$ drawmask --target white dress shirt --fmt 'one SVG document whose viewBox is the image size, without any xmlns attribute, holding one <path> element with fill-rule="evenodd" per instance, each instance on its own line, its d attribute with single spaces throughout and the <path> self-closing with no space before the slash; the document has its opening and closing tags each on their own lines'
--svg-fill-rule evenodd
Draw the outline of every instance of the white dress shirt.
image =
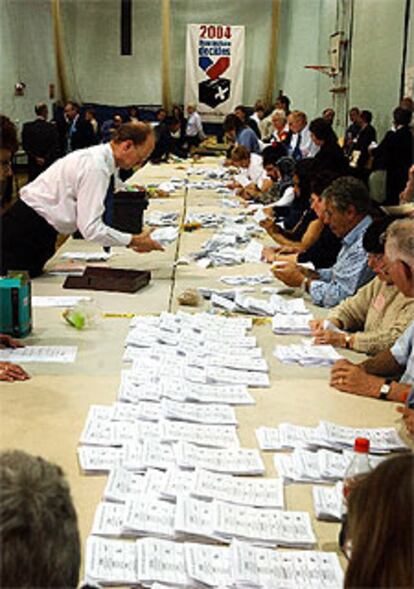
<svg viewBox="0 0 414 589">
<path fill-rule="evenodd" d="M 131 234 L 122 232 L 109 227 L 103 222 L 104 204 L 111 177 L 117 171 L 111 145 L 107 143 L 84 149 L 77 150 L 56 161 L 32 182 L 23 187 L 20 192 L 22 201 L 33 209 L 61 234 L 71 234 L 78 229 L 86 240 L 95 241 L 105 246 L 127 246 L 131 240 Z"/>
<path fill-rule="evenodd" d="M 292 134 L 291 140 L 289 148 L 289 153 L 293 152 L 297 144 L 300 134 L 300 142 L 299 147 L 303 158 L 314 157 L 319 150 L 319 146 L 315 145 L 312 140 L 310 134 L 309 127 L 307 124 L 300 133 L 296 133 Z"/>
<path fill-rule="evenodd" d="M 261 189 L 264 180 L 268 178 L 264 170 L 263 165 L 263 160 L 262 156 L 251 152 L 250 157 L 250 163 L 248 168 L 239 168 L 239 173 L 235 177 L 235 181 L 239 183 L 243 188 L 252 183 L 256 185 Z"/>
<path fill-rule="evenodd" d="M 204 138 L 204 133 L 201 118 L 198 112 L 194 111 L 189 117 L 187 122 L 186 129 L 186 135 L 190 137 L 194 137 L 199 136 L 201 140 Z"/>
</svg>

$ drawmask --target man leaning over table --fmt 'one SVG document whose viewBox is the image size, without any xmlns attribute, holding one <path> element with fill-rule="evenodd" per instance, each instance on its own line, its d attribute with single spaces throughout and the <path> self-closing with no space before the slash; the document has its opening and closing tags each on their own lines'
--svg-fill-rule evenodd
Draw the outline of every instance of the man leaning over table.
<svg viewBox="0 0 414 589">
<path fill-rule="evenodd" d="M 409 432 L 414 435 L 414 320 L 392 347 L 357 365 L 345 360 L 341 360 L 334 364 L 331 374 L 331 385 L 341 391 L 359 395 L 406 403 L 406 407 L 396 409 L 402 414 Z M 386 235 L 385 253 L 387 260 L 388 270 L 394 283 L 406 297 L 414 297 L 414 219 L 404 219 L 393 222 L 388 229 Z"/>
<path fill-rule="evenodd" d="M 2 237 L 2 256 L 1 273 L 5 273 L 9 270 L 27 270 L 32 277 L 41 275 L 44 264 L 55 254 L 55 244 L 58 233 L 71 234 L 78 230 L 85 239 L 99 243 L 103 246 L 126 246 L 137 252 L 147 252 L 164 249 L 152 239 L 147 231 L 134 235 L 116 230 L 105 224 L 102 218 L 104 211 L 104 203 L 111 180 L 118 168 L 125 169 L 143 165 L 154 148 L 154 138 L 152 128 L 148 125 L 140 122 L 121 125 L 111 142 L 75 151 L 58 160 L 32 182 L 23 187 L 20 192 L 20 199 L 7 212 L 3 218 Z"/>
<path fill-rule="evenodd" d="M 370 198 L 369 193 L 362 181 L 351 177 L 339 177 L 323 192 L 322 196 L 325 202 L 326 220 L 333 233 L 342 240 L 342 247 L 338 255 L 337 260 L 332 268 L 310 271 L 292 263 L 282 267 L 276 266 L 271 270 L 277 278 L 289 286 L 300 287 L 310 295 L 314 304 L 325 307 L 334 307 L 346 298 L 352 295 L 362 286 L 372 279 L 374 275 L 368 264 L 368 256 L 363 246 L 362 242 L 366 229 L 372 224 L 372 219 L 369 214 L 370 206 Z"/>
</svg>

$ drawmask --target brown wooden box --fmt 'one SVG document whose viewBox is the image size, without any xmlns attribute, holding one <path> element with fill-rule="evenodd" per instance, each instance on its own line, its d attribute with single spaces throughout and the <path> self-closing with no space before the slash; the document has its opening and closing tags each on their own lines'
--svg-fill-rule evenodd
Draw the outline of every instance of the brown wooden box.
<svg viewBox="0 0 414 589">
<path fill-rule="evenodd" d="M 151 274 L 149 271 L 141 271 L 88 266 L 85 270 L 83 276 L 68 276 L 63 284 L 63 288 L 72 289 L 80 289 L 97 290 L 134 293 L 144 287 L 150 282 Z"/>
</svg>

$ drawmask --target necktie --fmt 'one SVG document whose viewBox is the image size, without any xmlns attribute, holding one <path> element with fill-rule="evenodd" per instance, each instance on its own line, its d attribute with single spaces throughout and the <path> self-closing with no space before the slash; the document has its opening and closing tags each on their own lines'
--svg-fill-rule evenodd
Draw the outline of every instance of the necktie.
<svg viewBox="0 0 414 589">
<path fill-rule="evenodd" d="M 298 136 L 295 148 L 293 149 L 292 156 L 296 161 L 302 159 L 302 153 L 300 149 L 301 137 L 301 133 L 298 133 Z"/>
</svg>

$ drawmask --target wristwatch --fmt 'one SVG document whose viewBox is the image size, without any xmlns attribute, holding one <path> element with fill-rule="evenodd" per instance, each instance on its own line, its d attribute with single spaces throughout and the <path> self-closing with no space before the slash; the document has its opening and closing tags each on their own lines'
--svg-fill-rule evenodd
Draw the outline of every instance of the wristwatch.
<svg viewBox="0 0 414 589">
<path fill-rule="evenodd" d="M 381 386 L 379 393 L 379 399 L 382 400 L 387 400 L 391 389 L 391 379 L 386 379 L 385 383 Z"/>
<path fill-rule="evenodd" d="M 345 348 L 347 349 L 351 349 L 351 345 L 350 345 L 352 337 L 352 334 L 347 333 L 346 335 L 345 333 Z"/>
</svg>

